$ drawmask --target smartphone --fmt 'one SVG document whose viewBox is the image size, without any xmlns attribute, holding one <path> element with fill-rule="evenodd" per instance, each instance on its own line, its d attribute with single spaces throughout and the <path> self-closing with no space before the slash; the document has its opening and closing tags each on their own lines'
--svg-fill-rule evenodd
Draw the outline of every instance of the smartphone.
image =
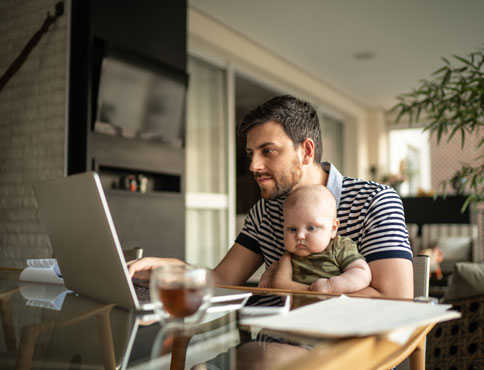
<svg viewBox="0 0 484 370">
<path fill-rule="evenodd" d="M 248 298 L 244 305 L 241 307 L 239 311 L 241 315 L 248 316 L 269 315 L 286 313 L 289 312 L 291 304 L 291 296 L 287 295 L 266 294 L 262 295 L 254 295 Z"/>
</svg>

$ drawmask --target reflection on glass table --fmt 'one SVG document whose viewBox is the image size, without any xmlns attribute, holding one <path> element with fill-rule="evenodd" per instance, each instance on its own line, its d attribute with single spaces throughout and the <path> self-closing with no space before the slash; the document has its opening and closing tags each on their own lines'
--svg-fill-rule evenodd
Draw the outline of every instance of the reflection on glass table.
<svg viewBox="0 0 484 370">
<path fill-rule="evenodd" d="M 140 370 L 148 368 L 159 369 L 240 369 L 275 368 L 303 354 L 307 354 L 312 346 L 321 342 L 321 339 L 271 332 L 263 330 L 253 330 L 247 327 L 240 327 L 238 319 L 239 314 L 235 311 L 229 312 L 207 313 L 199 325 L 189 325 L 182 329 L 178 326 L 172 329 L 160 328 L 158 334 L 162 333 L 162 340 L 153 342 L 153 351 L 159 356 L 148 364 L 144 362 L 137 364 L 131 362 L 131 368 Z"/>
<path fill-rule="evenodd" d="M 156 348 L 157 358 L 150 362 L 150 356 L 158 334 L 162 327 L 154 315 L 141 316 L 137 313 L 91 300 L 72 293 L 66 293 L 62 302 L 57 299 L 63 292 L 51 292 L 45 296 L 54 300 L 55 304 L 33 304 L 34 290 L 47 292 L 45 284 L 20 284 L 17 279 L 20 271 L 4 271 L 0 270 L 0 315 L 3 331 L 0 337 L 0 369 L 107 369 L 126 368 L 138 370 L 151 368 L 162 369 L 269 369 L 290 370 L 345 368 L 374 369 L 383 364 L 396 365 L 396 361 L 409 355 L 419 344 L 434 324 L 425 325 L 413 331 L 407 342 L 398 344 L 381 335 L 370 335 L 365 337 L 330 339 L 271 331 L 241 325 L 237 311 L 208 313 L 201 323 L 170 332 L 162 338 Z M 291 309 L 316 302 L 326 297 L 314 295 L 291 294 Z M 254 295 L 261 292 L 253 289 Z M 390 358 L 393 362 L 385 362 Z"/>
</svg>

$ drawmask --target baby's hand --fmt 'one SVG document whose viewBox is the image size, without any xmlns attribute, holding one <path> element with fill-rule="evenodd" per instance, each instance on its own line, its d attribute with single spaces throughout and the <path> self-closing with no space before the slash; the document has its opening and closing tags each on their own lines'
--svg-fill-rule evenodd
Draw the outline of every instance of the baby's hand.
<svg viewBox="0 0 484 370">
<path fill-rule="evenodd" d="M 312 283 L 310 289 L 311 291 L 315 291 L 323 293 L 332 293 L 332 289 L 331 287 L 330 280 L 325 278 L 320 278 Z"/>
</svg>

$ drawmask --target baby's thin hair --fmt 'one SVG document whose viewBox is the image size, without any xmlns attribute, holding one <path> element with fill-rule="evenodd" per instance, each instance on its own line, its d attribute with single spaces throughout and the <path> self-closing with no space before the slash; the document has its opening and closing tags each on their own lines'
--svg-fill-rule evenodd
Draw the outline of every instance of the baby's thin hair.
<svg viewBox="0 0 484 370">
<path fill-rule="evenodd" d="M 332 202 L 327 206 L 332 205 L 336 213 L 336 201 L 334 197 L 327 187 L 323 185 L 316 185 L 306 185 L 298 187 L 289 194 L 286 200 L 284 205 L 284 209 L 292 207 L 299 202 L 303 200 L 317 200 L 314 198 L 318 195 L 326 201 Z"/>
</svg>

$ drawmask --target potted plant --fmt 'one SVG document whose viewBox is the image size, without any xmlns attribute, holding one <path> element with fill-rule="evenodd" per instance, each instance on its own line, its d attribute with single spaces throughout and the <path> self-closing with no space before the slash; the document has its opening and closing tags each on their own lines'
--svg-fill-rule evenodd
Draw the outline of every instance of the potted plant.
<svg viewBox="0 0 484 370">
<path fill-rule="evenodd" d="M 484 49 L 481 48 L 465 57 L 453 55 L 453 63 L 443 57 L 444 65 L 433 73 L 431 79 L 421 81 L 420 87 L 414 89 L 409 93 L 397 96 L 399 102 L 392 108 L 391 112 L 397 112 L 396 122 L 398 122 L 406 116 L 411 124 L 419 121 L 421 116 L 427 123 L 424 129 L 437 135 L 437 144 L 441 141 L 444 134 L 448 134 L 448 141 L 454 138 L 458 132 L 461 138 L 461 147 L 464 148 L 466 135 L 478 134 L 484 123 Z M 446 193 L 446 188 L 450 183 L 461 192 L 467 194 L 463 207 L 463 211 L 471 203 L 476 203 L 484 200 L 484 156 L 482 151 L 484 138 L 477 145 L 475 162 L 471 164 L 463 164 L 451 179 L 446 180 L 442 185 L 444 194 Z"/>
</svg>

